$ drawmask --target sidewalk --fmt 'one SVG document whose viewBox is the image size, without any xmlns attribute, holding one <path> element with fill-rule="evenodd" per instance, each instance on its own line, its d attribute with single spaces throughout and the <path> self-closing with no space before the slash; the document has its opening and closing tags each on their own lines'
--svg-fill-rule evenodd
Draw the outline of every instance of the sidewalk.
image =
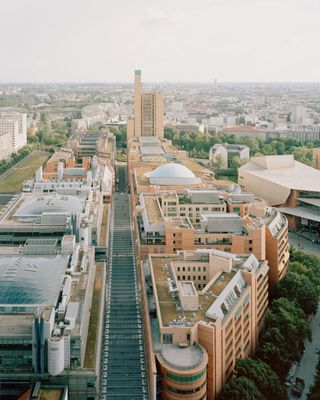
<svg viewBox="0 0 320 400">
<path fill-rule="evenodd" d="M 320 244 L 314 243 L 311 240 L 301 236 L 299 233 L 299 235 L 295 234 L 297 233 L 289 232 L 289 244 L 293 246 L 297 250 L 300 244 L 300 250 L 316 254 L 316 255 L 320 255 Z"/>
<path fill-rule="evenodd" d="M 320 349 L 320 333 L 319 335 L 320 327 L 320 304 L 319 304 L 317 313 L 311 322 L 310 326 L 312 333 L 312 342 L 305 341 L 305 350 L 301 359 L 299 367 L 296 376 L 297 376 L 305 380 L 305 388 L 301 397 L 299 398 L 302 400 L 306 400 L 310 387 L 314 382 L 318 360 L 318 355 L 317 353 Z M 297 400 L 297 397 L 291 394 L 291 388 L 289 388 L 288 393 L 288 400 Z"/>
<path fill-rule="evenodd" d="M 305 341 L 305 350 L 301 359 L 299 367 L 296 376 L 297 376 L 305 380 L 305 389 L 300 399 L 305 400 L 307 399 L 307 395 L 310 387 L 314 381 L 318 359 L 318 350 L 320 350 L 320 302 L 319 304 L 317 313 L 311 321 L 310 326 L 312 333 L 312 342 Z M 298 244 L 301 250 L 319 255 L 320 255 L 320 244 L 313 243 L 311 240 L 301 236 L 301 234 L 297 235 L 298 234 L 289 231 L 289 242 L 294 248 L 298 249 Z M 299 399 L 291 394 L 291 388 L 288 389 L 288 400 L 296 400 Z"/>
</svg>

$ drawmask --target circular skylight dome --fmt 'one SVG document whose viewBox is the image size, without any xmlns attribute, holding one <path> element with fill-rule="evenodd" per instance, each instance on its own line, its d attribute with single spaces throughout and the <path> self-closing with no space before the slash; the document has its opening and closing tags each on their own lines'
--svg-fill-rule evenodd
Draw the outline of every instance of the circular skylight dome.
<svg viewBox="0 0 320 400">
<path fill-rule="evenodd" d="M 155 169 L 148 174 L 149 179 L 151 184 L 168 186 L 183 185 L 189 186 L 201 183 L 201 178 L 195 176 L 193 172 L 186 167 L 180 164 L 174 163 L 168 163 L 160 166 Z"/>
<path fill-rule="evenodd" d="M 158 167 L 150 173 L 149 178 L 195 178 L 195 176 L 193 172 L 186 167 L 180 164 L 174 163 L 168 163 L 162 165 Z"/>
</svg>

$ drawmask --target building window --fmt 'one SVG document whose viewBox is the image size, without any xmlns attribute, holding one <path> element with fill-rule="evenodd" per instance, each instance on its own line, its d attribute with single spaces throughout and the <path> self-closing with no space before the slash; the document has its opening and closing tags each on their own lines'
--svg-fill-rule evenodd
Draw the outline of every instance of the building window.
<svg viewBox="0 0 320 400">
<path fill-rule="evenodd" d="M 170 334 L 163 334 L 163 343 L 168 344 L 172 344 L 172 336 L 174 335 Z"/>
</svg>

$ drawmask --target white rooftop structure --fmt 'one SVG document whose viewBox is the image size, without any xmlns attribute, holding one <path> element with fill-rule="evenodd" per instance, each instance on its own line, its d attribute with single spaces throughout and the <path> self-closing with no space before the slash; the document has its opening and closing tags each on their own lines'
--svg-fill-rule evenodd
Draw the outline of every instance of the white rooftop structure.
<svg viewBox="0 0 320 400">
<path fill-rule="evenodd" d="M 39 195 L 29 198 L 24 202 L 22 203 L 13 216 L 17 219 L 34 218 L 40 216 L 44 213 L 79 213 L 83 212 L 84 207 L 85 203 L 85 199 L 75 196 L 62 196 L 55 193 L 51 193 L 53 194 Z"/>
<path fill-rule="evenodd" d="M 244 190 L 252 192 L 266 200 L 271 205 L 280 205 L 285 203 L 290 195 L 291 190 L 320 193 L 320 171 L 300 162 L 294 160 L 293 155 L 278 155 L 276 156 L 268 156 L 252 157 L 251 161 L 246 164 L 239 169 L 239 183 Z"/>
<path fill-rule="evenodd" d="M 196 177 L 194 173 L 189 169 L 183 165 L 176 163 L 168 163 L 160 166 L 155 169 L 148 174 L 149 179 L 151 184 L 164 185 L 180 185 L 197 184 L 201 183 L 201 178 Z"/>
</svg>

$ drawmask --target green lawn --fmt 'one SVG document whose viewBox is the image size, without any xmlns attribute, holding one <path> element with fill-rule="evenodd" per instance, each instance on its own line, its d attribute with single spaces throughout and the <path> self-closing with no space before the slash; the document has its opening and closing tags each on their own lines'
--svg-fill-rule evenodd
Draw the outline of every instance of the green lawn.
<svg viewBox="0 0 320 400">
<path fill-rule="evenodd" d="M 0 179 L 0 192 L 18 192 L 22 190 L 23 181 L 34 176 L 36 170 L 49 158 L 49 154 L 43 152 L 31 156 L 30 158 L 24 161 L 18 166 L 13 169 L 9 175 L 2 179 Z"/>
</svg>

